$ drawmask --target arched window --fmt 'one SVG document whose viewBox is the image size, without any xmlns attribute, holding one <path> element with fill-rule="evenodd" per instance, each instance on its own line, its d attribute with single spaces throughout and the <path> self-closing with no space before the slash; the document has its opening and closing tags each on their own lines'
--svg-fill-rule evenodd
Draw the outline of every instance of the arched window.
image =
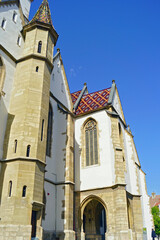
<svg viewBox="0 0 160 240">
<path fill-rule="evenodd" d="M 27 186 L 23 186 L 22 193 L 22 197 L 26 197 L 26 194 Z"/>
<path fill-rule="evenodd" d="M 42 45 L 42 41 L 39 41 L 38 43 L 38 47 L 37 52 L 40 53 L 41 53 Z"/>
<path fill-rule="evenodd" d="M 97 164 L 98 164 L 98 154 L 97 137 L 97 125 L 95 121 L 93 120 L 89 120 L 85 125 L 85 154 L 86 162 L 86 166 Z"/>
<path fill-rule="evenodd" d="M 12 181 L 9 181 L 8 196 L 11 197 L 12 191 Z"/>
<path fill-rule="evenodd" d="M 47 156 L 51 157 L 51 150 L 52 136 L 52 127 L 53 117 L 53 113 L 51 104 L 49 104 L 49 108 L 48 121 L 47 135 L 47 139 L 46 154 Z"/>
<path fill-rule="evenodd" d="M 30 153 L 30 147 L 32 146 L 29 145 L 27 146 L 26 157 L 29 157 Z"/>
<path fill-rule="evenodd" d="M 36 72 L 40 71 L 39 70 L 39 66 L 36 66 Z"/>
<path fill-rule="evenodd" d="M 4 84 L 5 72 L 5 67 L 3 63 L 1 56 L 0 58 L 0 96 L 1 96 Z"/>
</svg>

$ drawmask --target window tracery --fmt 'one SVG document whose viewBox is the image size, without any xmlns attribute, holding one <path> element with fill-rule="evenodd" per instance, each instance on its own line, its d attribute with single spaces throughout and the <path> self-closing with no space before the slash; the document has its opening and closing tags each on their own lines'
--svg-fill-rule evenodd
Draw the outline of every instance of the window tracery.
<svg viewBox="0 0 160 240">
<path fill-rule="evenodd" d="M 97 125 L 95 121 L 93 120 L 89 120 L 85 125 L 85 152 L 86 166 L 95 165 L 93 164 L 98 164 L 98 154 L 97 137 Z"/>
</svg>

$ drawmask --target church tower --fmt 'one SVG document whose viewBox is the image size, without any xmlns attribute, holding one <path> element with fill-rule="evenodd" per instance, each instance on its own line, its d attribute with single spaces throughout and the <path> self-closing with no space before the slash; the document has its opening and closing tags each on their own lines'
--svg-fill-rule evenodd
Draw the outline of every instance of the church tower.
<svg viewBox="0 0 160 240">
<path fill-rule="evenodd" d="M 43 200 L 44 178 L 45 167 L 46 147 L 47 130 L 50 87 L 50 78 L 53 67 L 52 59 L 53 57 L 53 52 L 58 36 L 53 26 L 50 13 L 49 5 L 47 0 L 44 0 L 33 18 L 23 29 L 23 34 L 25 41 L 23 52 L 23 56 L 17 60 L 17 64 L 16 68 L 8 118 L 4 144 L 4 153 L 2 167 L 0 197 L 2 210 L 0 216 L 0 232 L 3 232 L 4 239 L 10 231 L 14 235 L 13 239 L 18 239 L 15 237 L 21 237 L 20 239 L 30 240 L 32 236 L 42 240 L 42 230 L 41 223 L 43 208 Z"/>
</svg>

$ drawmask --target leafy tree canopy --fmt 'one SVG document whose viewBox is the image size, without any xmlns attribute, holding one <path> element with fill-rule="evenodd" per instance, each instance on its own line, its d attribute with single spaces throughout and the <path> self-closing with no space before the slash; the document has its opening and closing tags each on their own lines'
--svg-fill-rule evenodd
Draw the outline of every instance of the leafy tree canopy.
<svg viewBox="0 0 160 240">
<path fill-rule="evenodd" d="M 152 213 L 154 222 L 155 230 L 156 233 L 159 237 L 160 233 L 160 211 L 158 207 L 159 206 L 156 206 L 152 208 Z"/>
</svg>

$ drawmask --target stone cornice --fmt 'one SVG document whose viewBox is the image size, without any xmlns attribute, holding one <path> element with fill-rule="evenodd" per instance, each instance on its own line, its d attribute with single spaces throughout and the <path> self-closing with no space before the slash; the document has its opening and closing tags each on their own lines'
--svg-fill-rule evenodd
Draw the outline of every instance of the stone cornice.
<svg viewBox="0 0 160 240">
<path fill-rule="evenodd" d="M 26 56 L 25 56 L 17 60 L 16 59 L 16 63 L 18 63 L 32 58 L 42 60 L 48 63 L 48 64 L 51 68 L 52 69 L 53 69 L 53 65 L 48 58 L 40 55 L 35 54 L 31 54 Z"/>
<path fill-rule="evenodd" d="M 40 160 L 35 158 L 23 157 L 14 157 L 16 158 L 4 159 L 0 160 L 0 162 L 5 163 L 16 161 L 26 161 L 33 162 L 37 162 L 43 165 L 44 165 L 45 168 L 46 164 L 46 163 Z"/>
<path fill-rule="evenodd" d="M 33 21 L 35 22 L 31 22 L 24 26 L 23 31 L 24 36 L 28 30 L 29 31 L 35 28 L 43 29 L 44 30 L 49 31 L 54 38 L 55 42 L 54 43 L 55 46 L 59 35 L 57 33 L 53 27 L 51 25 L 37 21 Z"/>
<path fill-rule="evenodd" d="M 17 61 L 11 53 L 9 52 L 0 44 L 0 48 L 12 61 L 16 62 Z"/>
</svg>

